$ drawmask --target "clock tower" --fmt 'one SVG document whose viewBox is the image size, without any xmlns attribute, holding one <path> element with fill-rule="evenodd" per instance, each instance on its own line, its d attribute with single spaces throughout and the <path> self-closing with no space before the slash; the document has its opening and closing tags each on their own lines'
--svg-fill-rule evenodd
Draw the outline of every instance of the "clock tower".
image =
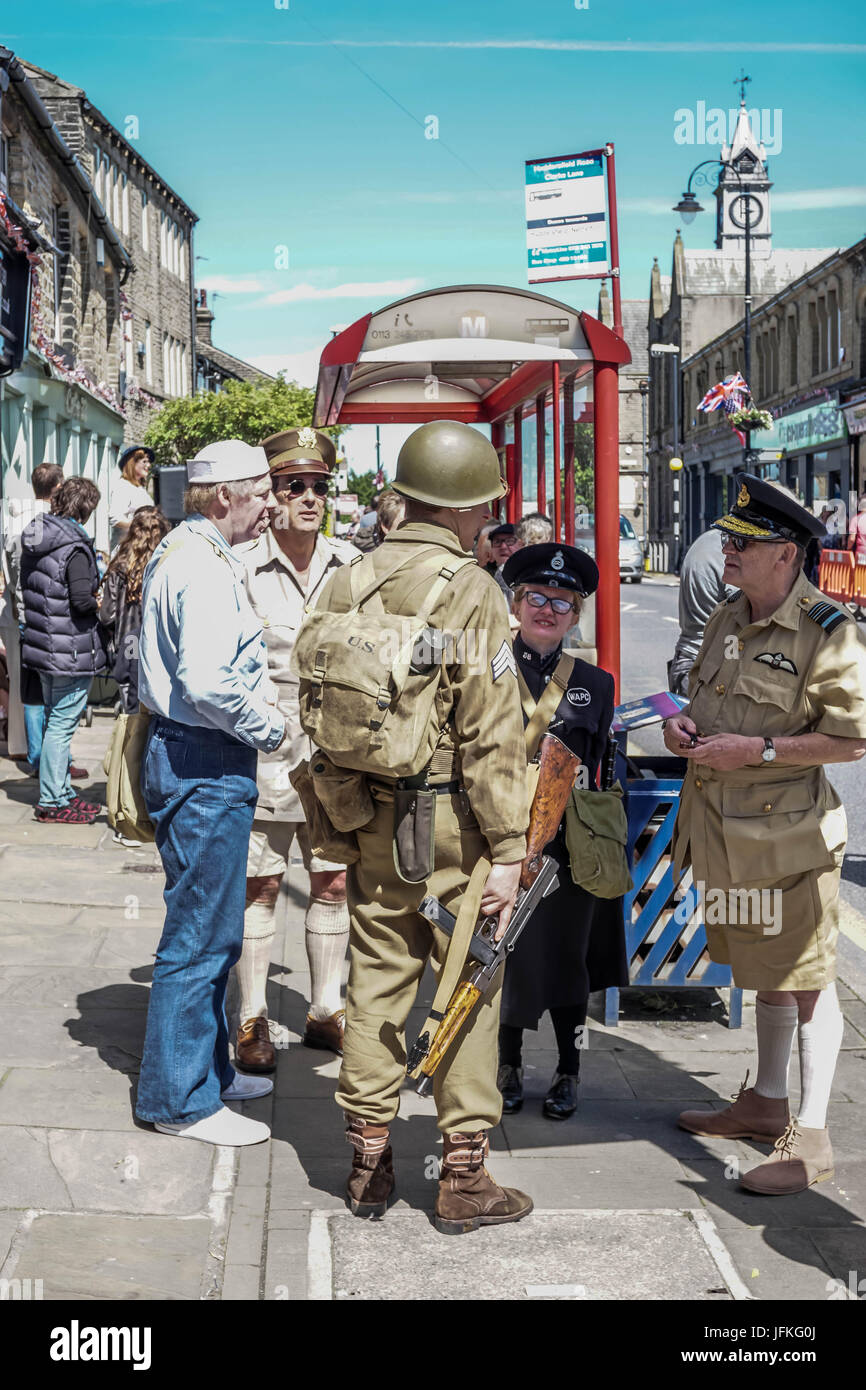
<svg viewBox="0 0 866 1390">
<path fill-rule="evenodd" d="M 756 140 L 743 95 L 731 144 L 722 146 L 721 157 L 724 163 L 715 192 L 717 203 L 716 248 L 743 253 L 747 216 L 752 251 L 771 250 L 770 187 L 764 145 Z"/>
</svg>

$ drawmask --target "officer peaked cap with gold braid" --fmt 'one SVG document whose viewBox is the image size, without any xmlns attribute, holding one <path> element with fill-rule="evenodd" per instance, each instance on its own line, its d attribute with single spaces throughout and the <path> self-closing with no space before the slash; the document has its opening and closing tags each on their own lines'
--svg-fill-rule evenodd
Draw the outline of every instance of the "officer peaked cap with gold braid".
<svg viewBox="0 0 866 1390">
<path fill-rule="evenodd" d="M 730 512 L 713 523 L 714 529 L 760 541 L 793 541 L 805 547 L 811 539 L 826 537 L 827 529 L 823 523 L 803 506 L 785 489 L 769 481 L 747 474 L 739 474 L 736 479 L 738 490 L 737 499 Z"/>
</svg>

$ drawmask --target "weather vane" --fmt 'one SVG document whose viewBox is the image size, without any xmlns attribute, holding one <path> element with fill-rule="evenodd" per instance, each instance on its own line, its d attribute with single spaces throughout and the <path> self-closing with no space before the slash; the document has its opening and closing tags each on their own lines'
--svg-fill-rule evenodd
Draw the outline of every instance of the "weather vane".
<svg viewBox="0 0 866 1390">
<path fill-rule="evenodd" d="M 740 89 L 740 97 L 741 103 L 745 103 L 745 90 L 746 84 L 752 81 L 751 77 L 745 74 L 741 67 L 741 72 L 739 77 L 734 80 L 734 85 L 739 85 Z"/>
</svg>

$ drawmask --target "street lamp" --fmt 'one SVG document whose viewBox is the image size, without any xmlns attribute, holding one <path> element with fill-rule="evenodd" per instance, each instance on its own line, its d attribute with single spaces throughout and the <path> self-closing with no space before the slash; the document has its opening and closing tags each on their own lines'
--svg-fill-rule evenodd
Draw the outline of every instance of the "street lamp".
<svg viewBox="0 0 866 1390">
<path fill-rule="evenodd" d="M 745 256 L 744 301 L 744 374 L 751 390 L 751 228 L 759 221 L 763 211 L 759 200 L 747 191 L 743 191 L 731 204 L 729 214 L 733 224 L 744 232 Z M 699 185 L 710 187 L 712 178 L 706 171 L 709 166 L 717 170 L 730 169 L 742 190 L 744 186 L 744 181 L 739 171 L 731 161 L 719 158 L 700 162 L 689 175 L 687 187 L 678 204 L 673 208 L 687 224 L 692 222 L 698 213 L 704 211 L 697 199 L 692 188 L 693 179 Z M 751 446 L 751 431 L 745 427 L 746 442 L 743 448 L 743 460 L 745 471 L 750 471 L 754 456 Z"/>
<path fill-rule="evenodd" d="M 674 569 L 678 566 L 680 543 L 680 472 L 684 464 L 679 455 L 680 445 L 679 412 L 679 381 L 680 365 L 679 360 L 680 346 L 676 344 L 653 343 L 650 347 L 650 356 L 657 357 L 672 353 L 677 359 L 674 363 L 673 378 L 673 453 L 668 465 L 672 473 L 673 507 Z"/>
</svg>

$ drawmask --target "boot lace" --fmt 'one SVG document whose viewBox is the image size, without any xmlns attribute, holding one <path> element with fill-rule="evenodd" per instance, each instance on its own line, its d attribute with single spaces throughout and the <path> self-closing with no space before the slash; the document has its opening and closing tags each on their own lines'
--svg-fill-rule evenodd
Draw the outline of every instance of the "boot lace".
<svg viewBox="0 0 866 1390">
<path fill-rule="evenodd" d="M 740 1085 L 739 1091 L 736 1096 L 732 1096 L 732 1100 L 734 1104 L 738 1103 L 739 1101 L 744 1095 L 748 1087 L 748 1084 L 750 1073 L 747 1069 L 745 1080 Z"/>
<path fill-rule="evenodd" d="M 789 1159 L 793 1157 L 796 1149 L 796 1142 L 799 1137 L 799 1131 L 795 1120 L 791 1120 L 788 1125 L 784 1133 L 776 1142 L 773 1149 L 785 1158 Z"/>
</svg>

